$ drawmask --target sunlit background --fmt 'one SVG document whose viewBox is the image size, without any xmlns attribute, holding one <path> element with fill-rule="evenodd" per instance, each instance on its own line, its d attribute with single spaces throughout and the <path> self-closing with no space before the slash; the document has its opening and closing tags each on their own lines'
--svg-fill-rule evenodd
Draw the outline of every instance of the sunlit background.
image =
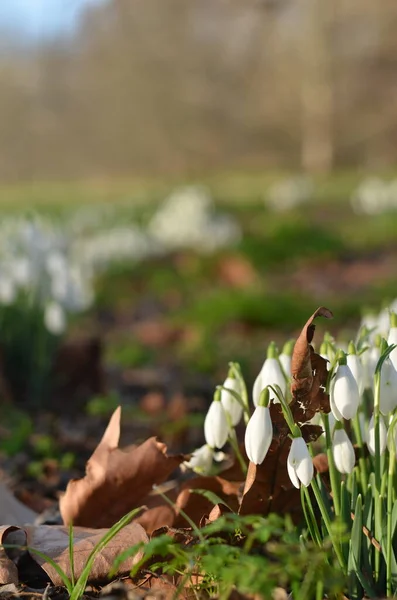
<svg viewBox="0 0 397 600">
<path fill-rule="evenodd" d="M 1 395 L 4 401 L 24 409 L 54 407 L 60 412 L 79 412 L 82 420 L 107 414 L 120 401 L 141 417 L 141 423 L 184 445 L 184 429 L 170 428 L 170 421 L 187 422 L 187 406 L 199 412 L 226 376 L 229 360 L 240 361 L 249 381 L 253 381 L 272 338 L 280 345 L 294 336 L 316 307 L 324 304 L 335 312 L 331 329 L 349 338 L 365 313 L 377 314 L 396 297 L 397 233 L 397 5 L 394 0 L 246 0 L 0 0 L 0 303 Z M 19 415 L 2 445 L 9 454 L 18 450 L 32 434 L 32 423 Z M 52 438 L 45 438 L 43 453 L 54 453 Z"/>
</svg>

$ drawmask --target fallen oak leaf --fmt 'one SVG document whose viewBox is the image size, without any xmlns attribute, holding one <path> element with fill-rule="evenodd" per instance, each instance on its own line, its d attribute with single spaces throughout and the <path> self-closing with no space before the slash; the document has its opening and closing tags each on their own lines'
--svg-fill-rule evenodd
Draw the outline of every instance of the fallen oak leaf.
<svg viewBox="0 0 397 600">
<path fill-rule="evenodd" d="M 132 509 L 142 505 L 153 486 L 164 482 L 177 467 L 187 458 L 183 455 L 167 456 L 166 446 L 153 436 L 138 446 L 127 447 L 123 450 L 118 448 L 120 432 L 120 420 L 121 410 L 119 406 L 112 416 L 102 439 L 98 446 L 87 463 L 85 478 L 70 481 L 64 494 L 60 500 L 60 509 L 64 524 L 71 524 L 97 528 L 112 526 L 120 518 Z"/>
</svg>

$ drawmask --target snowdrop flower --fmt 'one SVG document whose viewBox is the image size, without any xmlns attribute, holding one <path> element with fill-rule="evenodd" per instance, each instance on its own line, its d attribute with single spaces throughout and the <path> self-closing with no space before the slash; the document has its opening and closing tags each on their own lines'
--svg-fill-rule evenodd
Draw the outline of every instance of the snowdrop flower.
<svg viewBox="0 0 397 600">
<path fill-rule="evenodd" d="M 243 413 L 243 407 L 231 393 L 225 389 L 221 389 L 221 402 L 225 411 L 230 417 L 231 424 L 234 428 L 240 421 Z M 223 388 L 227 388 L 233 391 L 241 397 L 241 386 L 239 380 L 233 377 L 228 376 L 223 384 Z"/>
<path fill-rule="evenodd" d="M 309 485 L 313 477 L 314 471 L 312 459 L 308 450 L 306 443 L 302 437 L 297 437 L 293 439 L 287 461 L 287 468 L 290 479 L 292 483 L 296 488 L 300 488 L 300 482 L 306 487 Z"/>
<path fill-rule="evenodd" d="M 292 354 L 295 343 L 295 340 L 289 340 L 284 346 L 280 355 L 279 356 L 279 360 L 283 369 L 284 369 L 285 374 L 288 378 L 291 377 L 291 370 Z"/>
<path fill-rule="evenodd" d="M 388 357 L 383 364 L 380 375 L 380 411 L 385 415 L 393 411 L 397 404 L 397 372 L 390 358 Z"/>
<path fill-rule="evenodd" d="M 363 366 L 360 358 L 357 354 L 355 346 L 353 342 L 350 342 L 348 350 L 347 359 L 347 364 L 350 369 L 357 384 L 360 396 L 361 397 L 364 391 L 364 379 Z"/>
<path fill-rule="evenodd" d="M 356 415 L 359 404 L 359 392 L 357 383 L 350 369 L 346 363 L 346 356 L 343 354 L 338 365 L 333 383 L 331 387 L 330 402 L 332 411 L 335 417 L 339 421 L 343 419 L 351 419 Z"/>
<path fill-rule="evenodd" d="M 377 364 L 379 360 L 380 356 L 380 349 L 378 345 L 373 345 L 367 350 L 362 354 L 363 376 L 365 389 L 372 389 L 374 384 L 374 376 Z"/>
<path fill-rule="evenodd" d="M 387 341 L 388 345 L 397 344 L 397 316 L 393 311 L 390 316 L 391 324 Z M 390 353 L 390 359 L 394 367 L 397 371 L 397 347 Z"/>
<path fill-rule="evenodd" d="M 277 357 L 277 349 L 273 341 L 269 346 L 266 359 L 263 364 L 262 368 L 255 381 L 253 389 L 253 401 L 255 406 L 258 406 L 261 392 L 269 385 L 278 385 L 281 389 L 282 393 L 285 394 L 286 390 L 286 381 Z M 280 402 L 272 390 L 270 390 L 270 400 L 276 403 Z"/>
<path fill-rule="evenodd" d="M 225 444 L 228 438 L 229 430 L 226 413 L 220 399 L 220 395 L 217 389 L 217 391 L 213 401 L 210 406 L 204 421 L 204 433 L 207 444 L 212 448 L 222 448 Z"/>
<path fill-rule="evenodd" d="M 189 461 L 185 461 L 184 465 L 200 474 L 208 474 L 211 469 L 212 464 L 214 456 L 214 451 L 208 444 L 204 444 L 204 445 L 194 451 Z"/>
<path fill-rule="evenodd" d="M 343 474 L 348 474 L 352 472 L 355 464 L 355 455 L 353 446 L 344 429 L 340 426 L 335 429 L 332 440 L 332 449 L 335 465 L 338 471 Z"/>
<path fill-rule="evenodd" d="M 366 442 L 370 453 L 374 456 L 376 451 L 375 444 L 375 422 L 374 415 L 372 415 L 369 424 L 366 436 Z M 387 438 L 387 430 L 383 419 L 380 415 L 379 423 L 379 427 L 380 445 L 379 450 L 381 455 L 383 454 L 386 448 Z"/>
<path fill-rule="evenodd" d="M 55 335 L 60 335 L 65 331 L 66 327 L 66 319 L 65 314 L 61 306 L 56 301 L 51 301 L 45 306 L 44 315 L 44 323 L 46 327 L 49 332 Z"/>
<path fill-rule="evenodd" d="M 0 273 L 0 303 L 6 306 L 11 305 L 14 301 L 16 297 L 16 292 L 14 280 L 9 277 Z"/>
<path fill-rule="evenodd" d="M 247 425 L 245 435 L 245 447 L 247 455 L 250 461 L 257 465 L 263 462 L 271 444 L 273 435 L 273 429 L 268 405 L 270 393 L 268 389 L 265 389 L 260 398 L 260 403 L 256 408 Z"/>
</svg>

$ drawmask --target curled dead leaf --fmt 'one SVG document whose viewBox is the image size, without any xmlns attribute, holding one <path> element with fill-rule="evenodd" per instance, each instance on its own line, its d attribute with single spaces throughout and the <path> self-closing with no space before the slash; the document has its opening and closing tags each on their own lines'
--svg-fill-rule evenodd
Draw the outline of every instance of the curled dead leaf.
<svg viewBox="0 0 397 600">
<path fill-rule="evenodd" d="M 122 450 L 118 448 L 120 432 L 120 420 L 121 410 L 119 406 L 112 416 L 102 439 L 87 464 L 85 478 L 70 481 L 64 495 L 60 501 L 60 510 L 64 523 L 96 528 L 109 527 L 132 509 L 141 506 L 153 487 L 167 480 L 170 475 L 185 459 L 185 455 L 167 456 L 166 446 L 153 436 L 138 446 L 132 446 Z"/>
<path fill-rule="evenodd" d="M 327 371 L 327 361 L 315 352 L 311 344 L 315 330 L 314 319 L 320 316 L 327 318 L 333 318 L 332 312 L 328 309 L 324 307 L 319 307 L 308 320 L 304 326 L 295 344 L 292 357 L 291 369 L 293 381 L 292 380 L 291 389 L 293 399 L 290 405 L 296 423 L 304 423 L 311 419 L 317 411 L 329 412 L 329 398 L 325 391 L 328 372 Z"/>
</svg>

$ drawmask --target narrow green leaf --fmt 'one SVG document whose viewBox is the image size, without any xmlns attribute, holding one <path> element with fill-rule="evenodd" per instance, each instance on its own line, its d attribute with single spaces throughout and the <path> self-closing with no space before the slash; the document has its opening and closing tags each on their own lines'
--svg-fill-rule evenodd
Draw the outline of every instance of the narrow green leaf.
<svg viewBox="0 0 397 600">
<path fill-rule="evenodd" d="M 204 497 L 211 502 L 214 506 L 218 504 L 221 504 L 227 507 L 231 512 L 236 512 L 230 507 L 231 506 L 216 494 L 213 492 L 209 490 L 202 489 L 196 488 L 198 489 L 189 489 L 190 493 L 195 493 L 200 495 Z"/>
<path fill-rule="evenodd" d="M 382 371 L 381 370 L 385 361 L 389 356 L 394 349 L 397 348 L 397 344 L 391 344 L 391 345 L 387 347 L 385 351 L 381 356 L 378 361 L 377 366 L 376 364 L 375 374 L 376 374 Z"/>
<path fill-rule="evenodd" d="M 349 547 L 348 568 L 348 573 L 349 581 L 348 585 L 349 589 L 349 595 L 352 600 L 361 600 L 363 593 L 362 586 L 358 577 L 358 573 L 361 567 L 362 532 L 362 502 L 361 495 L 358 495 L 356 503 Z"/>
<path fill-rule="evenodd" d="M 73 525 L 74 524 L 70 523 L 69 528 L 69 559 L 71 574 L 71 581 L 73 588 L 75 584 L 74 556 L 74 536 Z"/>
<path fill-rule="evenodd" d="M 88 558 L 83 570 L 76 583 L 70 595 L 70 600 L 79 600 L 84 593 L 91 570 L 95 559 L 98 554 L 123 528 L 131 522 L 131 520 L 143 509 L 140 507 L 133 510 L 122 518 L 114 525 L 113 525 L 92 550 Z"/>
</svg>

